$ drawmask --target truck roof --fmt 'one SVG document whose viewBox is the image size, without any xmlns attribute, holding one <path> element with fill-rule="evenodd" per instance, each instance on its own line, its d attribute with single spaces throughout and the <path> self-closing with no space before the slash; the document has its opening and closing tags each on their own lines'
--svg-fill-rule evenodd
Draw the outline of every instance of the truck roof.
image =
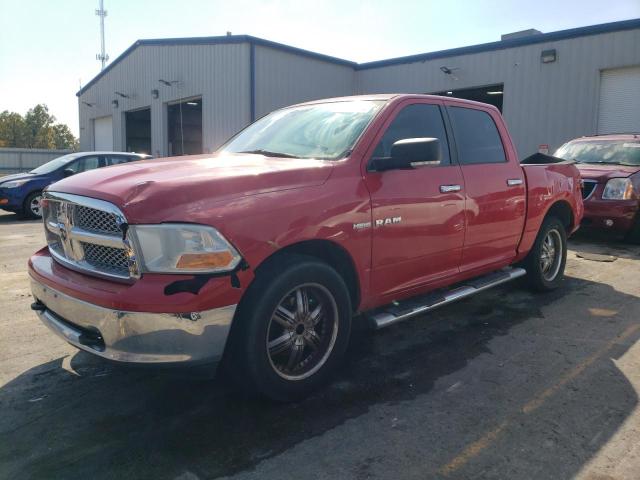
<svg viewBox="0 0 640 480">
<path fill-rule="evenodd" d="M 315 104 L 333 102 L 352 101 L 356 100 L 367 101 L 375 100 L 382 101 L 400 101 L 407 98 L 434 99 L 442 100 L 440 99 L 454 100 L 457 102 L 472 105 L 478 105 L 495 107 L 489 104 L 455 97 L 424 94 L 400 93 L 387 93 L 385 94 L 380 94 L 358 95 L 338 97 L 326 98 L 314 100 L 297 104 L 291 105 L 288 107 L 293 107 L 305 105 L 311 105 Z"/>
</svg>

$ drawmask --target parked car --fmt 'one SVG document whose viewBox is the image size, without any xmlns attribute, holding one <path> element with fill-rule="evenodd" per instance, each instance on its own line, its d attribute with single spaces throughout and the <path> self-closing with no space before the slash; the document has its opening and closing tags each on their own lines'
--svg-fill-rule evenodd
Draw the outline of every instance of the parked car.
<svg viewBox="0 0 640 480">
<path fill-rule="evenodd" d="M 585 212 L 582 225 L 623 233 L 629 241 L 640 244 L 640 134 L 618 134 L 577 138 L 566 143 L 555 152 L 554 156 L 576 161 L 583 180 L 583 192 Z"/>
<path fill-rule="evenodd" d="M 46 325 L 76 347 L 114 361 L 154 364 L 219 363 L 246 388 L 278 400 L 297 400 L 317 388 L 335 371 L 348 344 L 353 313 L 360 313 L 379 329 L 524 275 L 537 290 L 555 289 L 562 280 L 566 258 L 566 237 L 577 229 L 582 217 L 580 174 L 572 163 L 521 166 L 503 120 L 495 106 L 456 99 L 417 95 L 381 95 L 322 100 L 277 110 L 244 129 L 213 155 L 175 159 L 162 159 L 94 171 L 56 183 L 46 191 L 43 206 L 48 246 L 34 254 L 29 262 L 35 311 Z"/>
<path fill-rule="evenodd" d="M 66 177 L 93 169 L 133 161 L 150 158 L 149 155 L 119 152 L 78 152 L 59 157 L 44 164 L 27 173 L 22 173 L 0 177 L 0 209 L 24 215 L 29 218 L 41 218 L 41 203 L 42 191 L 49 185 Z"/>
</svg>

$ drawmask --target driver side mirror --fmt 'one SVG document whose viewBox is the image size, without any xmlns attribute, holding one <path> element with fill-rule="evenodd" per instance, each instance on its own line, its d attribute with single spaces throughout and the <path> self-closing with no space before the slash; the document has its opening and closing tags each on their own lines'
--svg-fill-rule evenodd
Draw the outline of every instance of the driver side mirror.
<svg viewBox="0 0 640 480">
<path fill-rule="evenodd" d="M 438 138 L 410 138 L 399 140 L 393 143 L 390 157 L 378 158 L 373 159 L 371 166 L 374 171 L 382 171 L 396 169 L 408 169 L 430 164 L 436 164 L 440 162 L 440 144 Z"/>
<path fill-rule="evenodd" d="M 62 173 L 63 173 L 63 177 L 69 177 L 75 174 L 75 172 L 71 169 L 64 169 Z"/>
</svg>

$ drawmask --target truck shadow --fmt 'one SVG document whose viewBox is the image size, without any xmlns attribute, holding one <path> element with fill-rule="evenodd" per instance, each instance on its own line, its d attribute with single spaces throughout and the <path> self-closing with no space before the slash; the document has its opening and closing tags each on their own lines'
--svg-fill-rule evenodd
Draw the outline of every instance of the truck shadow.
<svg viewBox="0 0 640 480">
<path fill-rule="evenodd" d="M 569 277 L 559 291 L 537 296 L 513 286 L 504 286 L 434 312 L 427 318 L 418 318 L 375 333 L 358 323 L 346 362 L 333 383 L 309 399 L 289 406 L 241 396 L 220 379 L 212 381 L 166 372 L 116 367 L 79 351 L 70 361 L 61 358 L 31 369 L 0 388 L 0 478 L 189 478 L 214 478 L 255 468 L 259 463 L 373 411 L 374 407 L 404 404 L 419 399 L 424 408 L 416 419 L 408 409 L 406 423 L 421 427 L 424 477 L 432 476 L 460 450 L 463 438 L 476 439 L 484 434 L 479 424 L 500 424 L 509 411 L 519 414 L 513 404 L 526 389 L 541 390 L 566 374 L 566 368 L 601 347 L 595 340 L 557 353 L 565 338 L 573 347 L 590 332 L 596 338 L 614 338 L 638 320 L 614 314 L 607 317 L 592 313 L 603 297 L 613 306 L 638 301 L 635 297 L 618 292 L 607 285 Z M 562 471 L 551 461 L 541 462 L 535 471 L 536 478 L 570 478 L 606 443 L 637 405 L 635 390 L 609 359 L 621 357 L 628 348 L 616 343 L 608 354 L 595 360 L 573 380 L 581 386 L 578 398 L 574 389 L 560 388 L 551 395 L 553 404 L 571 402 L 582 419 L 578 427 L 574 416 L 561 417 L 542 406 L 529 414 L 527 422 L 543 426 L 551 415 L 572 445 L 576 439 L 597 439 L 571 451 L 562 461 Z M 526 345 L 536 344 L 535 361 L 515 362 L 517 373 L 487 377 L 487 373 L 505 368 L 495 364 L 502 354 L 493 342 L 516 335 L 515 350 L 528 351 Z M 445 413 L 435 407 L 440 398 L 458 383 L 446 377 L 458 375 L 475 392 L 456 397 Z M 545 318 L 545 310 L 569 295 L 579 296 L 572 318 Z M 561 449 L 552 452 L 544 442 L 529 442 L 521 436 L 518 441 L 532 459 L 560 455 Z M 459 418 L 477 410 L 482 419 L 455 438 L 452 427 L 460 428 Z M 389 445 L 394 443 L 388 418 L 374 422 L 374 435 L 389 435 Z M 555 339 L 540 342 L 543 326 L 551 324 Z M 495 462 L 491 448 L 478 454 L 477 462 Z M 488 387 L 490 410 L 475 403 Z M 480 374 L 463 372 L 473 362 L 482 367 Z M 626 346 L 640 339 L 640 328 L 627 338 Z M 608 392 L 608 406 L 593 400 L 603 396 L 597 392 Z M 593 382 L 594 372 L 607 371 Z M 602 420 L 603 411 L 609 412 L 606 422 Z M 511 377 L 526 377 L 521 383 Z"/>
</svg>

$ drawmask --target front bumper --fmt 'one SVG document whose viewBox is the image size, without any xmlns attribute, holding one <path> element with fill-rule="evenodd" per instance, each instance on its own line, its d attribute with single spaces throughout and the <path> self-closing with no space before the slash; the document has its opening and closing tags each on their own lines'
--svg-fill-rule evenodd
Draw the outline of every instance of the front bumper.
<svg viewBox="0 0 640 480">
<path fill-rule="evenodd" d="M 201 363 L 218 362 L 222 357 L 236 306 L 232 305 L 199 312 L 181 313 L 157 313 L 124 311 L 107 308 L 71 297 L 40 282 L 32 277 L 31 286 L 35 302 L 32 307 L 46 326 L 59 336 L 76 347 L 104 358 L 120 362 L 152 364 Z"/>
<path fill-rule="evenodd" d="M 626 232 L 632 228 L 639 210 L 639 205 L 637 200 L 604 200 L 592 197 L 584 201 L 584 206 L 585 210 L 582 222 L 583 226 L 612 230 L 620 232 Z"/>
<path fill-rule="evenodd" d="M 22 208 L 25 197 L 24 196 L 21 188 L 17 188 L 9 189 L 0 187 L 0 209 L 11 211 L 18 211 Z"/>
</svg>

